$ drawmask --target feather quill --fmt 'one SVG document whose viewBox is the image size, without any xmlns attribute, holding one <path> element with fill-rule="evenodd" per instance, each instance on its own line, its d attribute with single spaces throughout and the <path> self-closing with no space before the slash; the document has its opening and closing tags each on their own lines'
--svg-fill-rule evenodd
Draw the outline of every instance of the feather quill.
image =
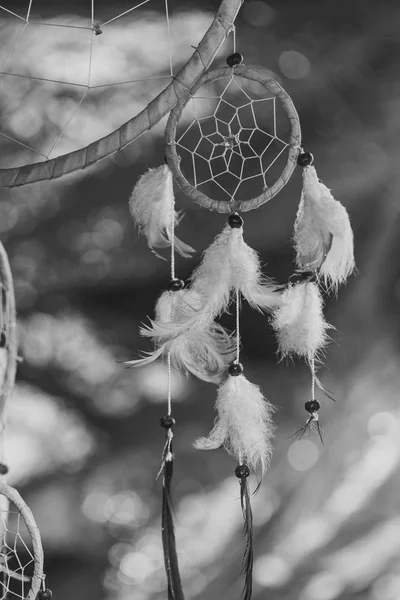
<svg viewBox="0 0 400 600">
<path fill-rule="evenodd" d="M 129 202 L 130 212 L 137 225 L 146 238 L 150 249 L 167 247 L 171 246 L 174 227 L 178 225 L 180 219 L 175 207 L 172 173 L 166 164 L 154 169 L 150 169 L 140 177 L 133 190 Z M 175 236 L 174 243 L 176 252 L 188 259 L 195 250 Z"/>
<path fill-rule="evenodd" d="M 236 458 L 239 463 L 245 463 L 254 471 L 260 469 L 262 476 L 269 463 L 272 451 L 271 441 L 274 435 L 274 426 L 272 420 L 272 415 L 275 409 L 264 397 L 259 387 L 247 380 L 244 375 L 230 376 L 219 388 L 216 404 L 216 408 L 218 415 L 214 427 L 208 437 L 199 438 L 194 444 L 195 448 L 202 450 L 213 450 L 223 446 Z"/>
<path fill-rule="evenodd" d="M 173 466 L 174 456 L 172 452 L 172 433 L 170 429 L 166 431 L 166 441 L 163 452 L 161 472 L 163 472 L 162 516 L 161 523 L 162 539 L 165 569 L 168 583 L 168 600 L 185 600 L 181 582 L 176 546 L 175 533 L 171 495 L 171 486 L 173 474 Z"/>
<path fill-rule="evenodd" d="M 316 284 L 312 282 L 307 282 L 294 285 L 289 285 L 283 294 L 282 305 L 273 314 L 272 325 L 277 335 L 279 350 L 283 358 L 295 354 L 305 358 L 310 361 L 321 352 L 328 340 L 327 330 L 332 327 L 324 320 L 322 297 Z"/>
<path fill-rule="evenodd" d="M 314 167 L 309 166 L 304 168 L 303 175 L 303 189 L 294 229 L 294 239 L 297 255 L 297 263 L 300 268 L 310 270 L 320 269 L 320 275 L 328 287 L 337 290 L 338 285 L 344 283 L 348 277 L 355 269 L 353 234 L 348 213 L 342 204 L 333 197 L 330 191 L 323 183 L 319 181 Z"/>
</svg>

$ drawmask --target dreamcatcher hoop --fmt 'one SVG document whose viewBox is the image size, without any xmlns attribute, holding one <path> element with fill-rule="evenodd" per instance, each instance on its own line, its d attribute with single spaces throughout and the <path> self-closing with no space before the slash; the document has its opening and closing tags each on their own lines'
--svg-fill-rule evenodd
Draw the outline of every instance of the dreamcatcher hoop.
<svg viewBox="0 0 400 600">
<path fill-rule="evenodd" d="M 159 122 L 175 105 L 180 98 L 186 95 L 200 77 L 210 66 L 223 42 L 232 31 L 237 14 L 244 0 L 222 0 L 212 23 L 189 60 L 172 80 L 170 84 L 137 115 L 110 134 L 85 147 L 70 153 L 43 162 L 7 169 L 0 169 L 0 187 L 14 187 L 45 180 L 59 178 L 90 166 L 124 148 Z"/>
<path fill-rule="evenodd" d="M 7 254 L 1 242 L 0 243 L 0 292 L 1 296 L 0 309 L 1 312 L 0 351 L 5 354 L 0 359 L 5 361 L 3 377 L 0 381 L 0 426 L 4 428 L 4 413 L 13 391 L 16 373 L 17 363 L 17 339 L 16 312 L 13 279 Z"/>
<path fill-rule="evenodd" d="M 286 184 L 290 178 L 297 164 L 297 160 L 301 144 L 301 128 L 297 111 L 289 95 L 277 82 L 264 71 L 242 65 L 238 65 L 233 68 L 227 67 L 205 73 L 197 82 L 193 88 L 182 98 L 171 112 L 168 121 L 165 132 L 166 156 L 168 164 L 176 181 L 187 196 L 205 208 L 222 213 L 229 213 L 237 211 L 248 211 L 259 207 L 274 197 Z M 187 104 L 200 88 L 225 77 L 234 77 L 237 76 L 261 84 L 273 97 L 278 99 L 290 123 L 290 132 L 288 146 L 288 155 L 286 163 L 280 175 L 273 184 L 267 188 L 258 196 L 245 200 L 220 201 L 213 199 L 198 189 L 196 185 L 192 185 L 182 172 L 180 164 L 181 160 L 177 150 L 176 137 L 178 123 Z"/>
<path fill-rule="evenodd" d="M 26 600 L 35 600 L 43 585 L 44 579 L 43 569 L 44 557 L 40 534 L 39 530 L 34 519 L 33 514 L 20 495 L 15 489 L 5 484 L 0 483 L 0 495 L 5 497 L 8 501 L 15 505 L 22 517 L 31 539 L 32 545 L 34 564 L 34 570 L 30 584 L 30 590 L 26 596 Z"/>
</svg>

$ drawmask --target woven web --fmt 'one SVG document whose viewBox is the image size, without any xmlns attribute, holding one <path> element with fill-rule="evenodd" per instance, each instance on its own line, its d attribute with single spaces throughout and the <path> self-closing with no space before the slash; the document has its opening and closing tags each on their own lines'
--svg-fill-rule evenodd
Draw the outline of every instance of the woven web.
<svg viewBox="0 0 400 600">
<path fill-rule="evenodd" d="M 95 0 L 80 3 L 76 8 L 77 15 L 71 15 L 73 9 L 68 0 L 54 9 L 42 0 L 26 0 L 25 10 L 11 0 L 0 0 L 0 145 L 1 167 L 47 160 L 89 144 L 114 130 L 141 110 L 169 83 L 174 75 L 170 25 L 170 0 L 143 0 L 102 3 L 97 10 Z M 50 9 L 55 17 L 47 16 Z M 151 43 L 155 54 L 151 55 Z M 103 112 L 99 118 L 99 106 Z"/>
<path fill-rule="evenodd" d="M 180 168 L 185 177 L 192 186 L 214 199 L 221 200 L 244 200 L 258 195 L 273 184 L 279 176 L 286 162 L 290 135 L 290 122 L 279 100 L 268 91 L 261 84 L 233 75 L 219 79 L 216 85 L 221 90 L 216 93 L 215 87 L 208 96 L 209 86 L 201 88 L 200 93 L 191 99 L 183 111 L 190 111 L 192 117 L 189 126 L 177 129 L 176 148 L 181 161 Z M 204 105 L 209 106 L 204 114 Z"/>
<path fill-rule="evenodd" d="M 33 575 L 35 562 L 30 543 L 30 538 L 24 521 L 20 512 L 12 505 L 11 509 L 5 509 L 4 506 L 0 507 L 0 530 L 1 534 L 0 561 L 0 600 L 6 600 L 17 599 L 24 600 L 28 594 L 31 587 L 31 580 Z M 5 499 L 2 495 L 1 500 L 3 506 Z"/>
</svg>

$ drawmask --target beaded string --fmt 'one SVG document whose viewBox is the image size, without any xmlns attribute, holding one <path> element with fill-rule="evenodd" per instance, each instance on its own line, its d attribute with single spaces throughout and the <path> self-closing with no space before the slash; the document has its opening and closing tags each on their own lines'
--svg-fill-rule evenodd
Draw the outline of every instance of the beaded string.
<svg viewBox="0 0 400 600">
<path fill-rule="evenodd" d="M 170 351 L 168 349 L 167 356 L 167 415 L 160 420 L 160 425 L 166 429 L 166 439 L 162 455 L 162 464 L 158 477 L 162 471 L 166 462 L 170 462 L 173 460 L 172 447 L 172 443 L 173 435 L 172 428 L 175 424 L 175 420 L 172 416 L 172 378 L 171 355 Z M 170 272 L 171 278 L 169 289 L 174 295 L 176 291 L 183 288 L 183 282 L 175 278 L 175 211 L 173 205 L 171 214 L 170 234 L 171 242 L 170 262 L 171 268 Z M 172 320 L 174 311 L 175 297 L 173 295 L 171 305 L 171 312 L 170 319 Z M 173 204 L 174 204 L 174 200 L 172 199 Z"/>
<path fill-rule="evenodd" d="M 240 294 L 239 290 L 236 290 L 236 362 L 240 364 Z"/>
<path fill-rule="evenodd" d="M 1 392 L 3 394 L 4 379 L 6 374 L 8 358 L 7 341 L 8 334 L 7 327 L 10 321 L 10 313 L 6 287 L 1 280 L 0 285 L 0 336 L 1 368 L 2 370 L 0 383 L 2 387 Z M 5 432 L 7 420 L 7 416 L 6 412 L 8 407 L 5 403 L 0 418 L 0 477 L 5 477 L 8 472 L 8 468 L 4 462 L 5 454 L 4 445 L 5 447 Z"/>
<path fill-rule="evenodd" d="M 243 600 L 250 600 L 252 595 L 253 551 L 253 518 L 250 497 L 249 481 L 250 473 L 250 469 L 243 459 L 241 451 L 237 457 L 238 463 L 234 472 L 240 486 L 240 500 L 244 523 L 244 528 L 243 530 L 246 542 L 242 565 L 242 571 L 245 577 L 245 582 L 243 592 Z M 236 311 L 235 309 L 236 332 L 236 356 L 234 362 L 228 367 L 229 374 L 233 379 L 237 404 L 244 401 L 239 395 L 238 377 L 242 375 L 243 371 L 243 367 L 240 362 L 240 292 L 238 288 L 235 295 Z M 238 213 L 232 213 L 228 219 L 228 223 L 231 228 L 243 228 L 243 220 Z"/>
<path fill-rule="evenodd" d="M 315 383 L 316 385 L 315 376 L 315 359 L 314 354 L 310 359 L 310 366 L 312 379 L 311 390 L 311 395 L 312 401 L 316 401 L 315 390 Z"/>
<path fill-rule="evenodd" d="M 171 225 L 171 251 L 170 255 L 171 273 L 171 281 L 175 281 L 175 212 L 173 208 L 172 212 Z M 168 375 L 167 392 L 167 405 L 168 407 L 167 412 L 168 416 L 171 416 L 172 410 L 172 399 L 171 380 L 172 376 L 171 367 L 171 355 L 168 349 L 167 358 L 167 371 Z M 173 317 L 175 299 L 173 295 L 171 306 L 171 321 Z"/>
</svg>

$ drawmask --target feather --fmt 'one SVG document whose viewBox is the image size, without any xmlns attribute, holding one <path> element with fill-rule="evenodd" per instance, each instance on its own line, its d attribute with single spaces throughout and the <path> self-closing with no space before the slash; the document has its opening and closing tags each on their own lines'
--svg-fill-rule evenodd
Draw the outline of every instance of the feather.
<svg viewBox="0 0 400 600">
<path fill-rule="evenodd" d="M 167 291 L 163 293 L 157 302 L 155 310 L 155 319 L 150 321 L 150 325 L 144 324 L 140 330 L 141 336 L 150 337 L 159 342 L 166 341 L 180 335 L 189 329 L 201 325 L 208 325 L 205 323 L 200 323 L 199 314 L 205 302 L 205 298 L 196 292 L 187 288 L 176 292 Z"/>
<path fill-rule="evenodd" d="M 244 242 L 242 229 L 234 229 L 238 234 L 232 238 L 231 249 L 231 286 L 236 291 L 240 291 L 252 308 L 269 311 L 281 304 L 281 294 L 277 285 L 273 281 L 262 274 L 260 261 L 258 253 Z"/>
<path fill-rule="evenodd" d="M 165 569 L 167 575 L 168 585 L 168 600 L 184 600 L 184 596 L 180 576 L 176 545 L 171 496 L 171 484 L 173 473 L 172 443 L 167 446 L 172 457 L 168 458 L 163 457 L 163 469 L 164 473 L 163 480 L 162 511 L 161 530 L 162 528 L 162 539 Z"/>
<path fill-rule="evenodd" d="M 201 328 L 196 324 L 197 312 L 203 300 L 197 293 L 189 289 L 184 289 L 176 292 L 168 291 L 162 293 L 156 304 L 155 320 L 150 320 L 150 325 L 143 325 L 140 330 L 141 335 L 152 338 L 156 348 L 153 352 L 147 352 L 145 357 L 124 363 L 128 367 L 137 367 L 149 364 L 161 356 L 166 357 L 170 354 L 171 366 L 184 374 L 190 373 L 204 381 L 219 382 L 221 374 L 233 359 L 235 355 L 235 337 L 219 324 L 212 322 Z"/>
<path fill-rule="evenodd" d="M 146 357 L 126 362 L 126 367 L 141 367 L 149 364 L 161 356 L 166 357 L 169 352 L 172 367 L 186 375 L 190 373 L 202 380 L 212 382 L 219 382 L 221 373 L 225 370 L 227 365 L 232 361 L 235 355 L 235 344 L 234 339 L 220 324 L 212 323 L 205 331 L 197 328 L 184 330 L 177 336 L 162 343 L 152 352 L 148 352 Z M 155 338 L 156 343 L 160 341 Z"/>
<path fill-rule="evenodd" d="M 355 268 L 353 234 L 348 214 L 343 205 L 333 197 L 330 191 L 323 183 L 319 181 L 314 167 L 308 165 L 303 172 L 303 189 L 294 229 L 294 239 L 297 256 L 297 263 L 300 268 L 310 270 L 320 269 L 320 274 L 327 286 L 336 290 L 339 284 L 344 283 Z"/>
<path fill-rule="evenodd" d="M 140 177 L 133 190 L 129 201 L 130 213 L 147 240 L 150 249 L 170 247 L 173 236 L 176 252 L 188 259 L 195 250 L 174 236 L 174 226 L 179 224 L 180 217 L 174 207 L 175 203 L 173 189 L 173 182 L 172 173 L 166 164 L 154 169 L 150 169 Z"/>
<path fill-rule="evenodd" d="M 191 288 L 204 298 L 204 304 L 199 313 L 199 321 L 204 324 L 209 322 L 228 309 L 233 291 L 239 291 L 253 308 L 261 310 L 270 310 L 280 304 L 281 295 L 276 284 L 262 275 L 258 254 L 243 241 L 243 228 L 233 228 L 227 225 L 205 252 L 201 264 L 194 272 L 191 279 Z"/>
<path fill-rule="evenodd" d="M 202 450 L 216 449 L 222 445 L 241 463 L 245 463 L 254 471 L 260 468 L 262 475 L 268 465 L 272 450 L 271 443 L 274 433 L 274 426 L 272 422 L 272 414 L 275 409 L 263 396 L 259 387 L 248 381 L 243 374 L 236 376 L 229 376 L 219 389 L 216 404 L 216 408 L 218 415 L 213 429 L 207 438 L 200 438 L 194 444 L 195 448 Z"/>
<path fill-rule="evenodd" d="M 294 354 L 304 357 L 309 361 L 321 352 L 328 339 L 327 331 L 331 326 L 326 323 L 323 313 L 323 301 L 317 285 L 311 281 L 294 285 L 289 285 L 283 294 L 282 306 L 273 313 L 272 325 L 277 335 L 280 354 L 284 357 Z"/>
<path fill-rule="evenodd" d="M 231 271 L 230 264 L 230 254 L 232 235 L 236 231 L 227 226 L 223 230 L 214 240 L 204 253 L 201 263 L 195 270 L 191 278 L 191 289 L 196 292 L 205 299 L 204 305 L 201 312 L 205 323 L 212 321 L 223 312 L 227 310 L 230 300 L 231 285 L 230 282 Z"/>
</svg>

